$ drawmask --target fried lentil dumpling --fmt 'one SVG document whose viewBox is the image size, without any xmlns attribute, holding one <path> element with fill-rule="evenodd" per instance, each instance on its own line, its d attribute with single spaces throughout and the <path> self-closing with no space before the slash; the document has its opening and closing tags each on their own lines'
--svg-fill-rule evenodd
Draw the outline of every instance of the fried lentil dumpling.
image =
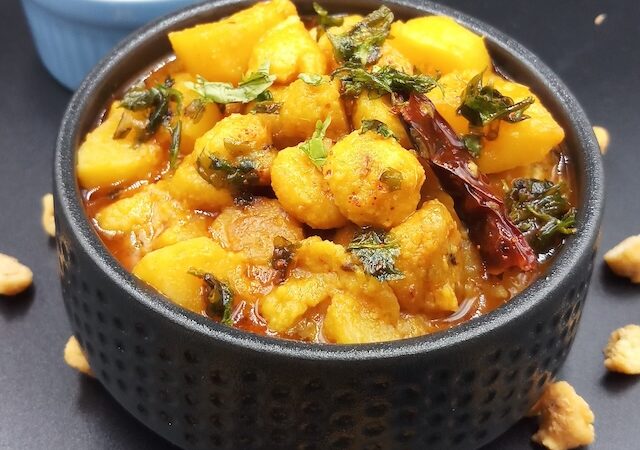
<svg viewBox="0 0 640 450">
<path fill-rule="evenodd" d="M 345 225 L 347 221 L 335 204 L 331 191 L 320 170 L 315 166 L 304 152 L 298 147 L 289 147 L 279 152 L 273 163 L 271 175 L 273 189 L 283 208 L 297 219 L 316 229 L 326 229 L 337 228 Z"/>
<path fill-rule="evenodd" d="M 398 225 L 414 212 L 420 200 L 420 190 L 425 178 L 424 170 L 417 158 L 410 152 L 405 149 L 393 138 L 386 138 L 373 131 L 362 133 L 358 129 L 335 144 L 330 151 L 323 170 L 336 204 L 344 216 L 361 227 L 367 225 L 388 228 Z"/>
</svg>

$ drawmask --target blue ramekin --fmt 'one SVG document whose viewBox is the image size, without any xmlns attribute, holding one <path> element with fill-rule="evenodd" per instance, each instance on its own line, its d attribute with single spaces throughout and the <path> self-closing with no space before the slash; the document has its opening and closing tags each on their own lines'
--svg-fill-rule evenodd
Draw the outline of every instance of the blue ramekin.
<svg viewBox="0 0 640 450">
<path fill-rule="evenodd" d="M 35 43 L 39 55 L 49 72 L 62 84 L 71 90 L 75 90 L 91 68 L 121 40 L 132 31 L 151 20 L 185 6 L 203 0 L 22 0 L 23 5 Z"/>
</svg>

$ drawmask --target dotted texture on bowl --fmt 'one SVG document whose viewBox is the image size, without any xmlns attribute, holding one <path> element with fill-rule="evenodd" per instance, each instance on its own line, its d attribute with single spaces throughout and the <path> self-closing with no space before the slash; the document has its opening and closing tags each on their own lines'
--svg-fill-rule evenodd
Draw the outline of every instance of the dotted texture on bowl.
<svg viewBox="0 0 640 450">
<path fill-rule="evenodd" d="M 228 346 L 210 337 L 189 332 L 166 318 L 160 318 L 129 297 L 80 250 L 62 217 L 58 217 L 58 247 L 64 301 L 74 332 L 86 352 L 96 376 L 109 392 L 143 423 L 183 448 L 206 449 L 370 449 L 460 449 L 477 447 L 496 437 L 524 415 L 564 360 L 575 336 L 591 272 L 588 266 L 565 294 L 519 321 L 444 352 L 426 353 L 395 360 L 345 363 L 262 354 Z"/>
</svg>

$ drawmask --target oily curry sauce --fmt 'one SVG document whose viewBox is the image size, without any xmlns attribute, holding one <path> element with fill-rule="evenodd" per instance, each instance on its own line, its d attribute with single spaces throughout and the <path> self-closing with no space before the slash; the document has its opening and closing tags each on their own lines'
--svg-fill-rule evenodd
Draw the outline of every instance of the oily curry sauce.
<svg viewBox="0 0 640 450">
<path fill-rule="evenodd" d="M 362 343 L 408 338 L 451 328 L 503 306 L 545 271 L 567 236 L 576 231 L 573 167 L 564 143 L 564 132 L 530 89 L 505 78 L 492 64 L 483 39 L 448 18 L 433 16 L 397 22 L 385 6 L 366 16 L 300 18 L 290 0 L 261 2 L 227 19 L 168 34 L 175 53 L 117 92 L 78 151 L 78 179 L 86 212 L 105 246 L 123 267 L 182 307 L 227 325 L 253 333 L 309 342 Z M 455 37 L 446 53 L 429 36 L 445 33 Z M 196 50 L 208 45 L 218 60 Z M 487 259 L 487 249 L 499 251 L 502 258 Z"/>
</svg>

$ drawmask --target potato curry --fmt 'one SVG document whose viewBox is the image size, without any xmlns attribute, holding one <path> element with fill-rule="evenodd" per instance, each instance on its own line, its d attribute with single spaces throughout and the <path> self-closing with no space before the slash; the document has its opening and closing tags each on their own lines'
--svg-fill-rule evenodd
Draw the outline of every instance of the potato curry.
<svg viewBox="0 0 640 450">
<path fill-rule="evenodd" d="M 256 4 L 229 17 L 168 34 L 174 54 L 114 100 L 77 150 L 77 174 L 88 214 L 102 240 L 124 267 L 175 303 L 225 325 L 272 336 L 312 342 L 365 343 L 415 337 L 451 327 L 503 305 L 539 275 L 567 235 L 576 232 L 570 161 L 563 147 L 564 131 L 530 88 L 503 77 L 493 65 L 483 39 L 448 17 L 426 16 L 400 22 L 385 5 L 365 16 L 331 14 L 318 4 L 315 17 L 300 17 L 290 0 L 273 0 Z"/>
</svg>

